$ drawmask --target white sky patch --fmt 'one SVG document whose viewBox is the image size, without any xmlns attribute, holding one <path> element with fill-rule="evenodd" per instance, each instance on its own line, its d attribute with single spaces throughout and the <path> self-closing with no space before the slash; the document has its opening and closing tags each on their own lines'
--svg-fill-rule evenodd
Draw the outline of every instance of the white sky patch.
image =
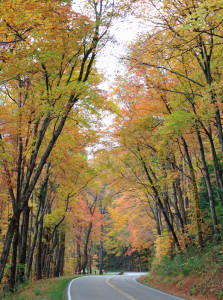
<svg viewBox="0 0 223 300">
<path fill-rule="evenodd" d="M 103 73 L 107 79 L 107 82 L 102 83 L 101 88 L 108 90 L 109 84 L 113 82 L 116 75 L 124 70 L 124 68 L 120 60 L 127 52 L 128 45 L 135 40 L 136 40 L 140 32 L 144 32 L 148 29 L 148 25 L 143 24 L 142 21 L 128 14 L 125 18 L 122 18 L 113 20 L 113 24 L 110 29 L 110 33 L 116 41 L 116 43 L 110 42 L 102 49 L 97 57 L 96 65 L 99 71 Z M 74 10 L 83 14 L 85 10 L 84 5 L 85 1 L 80 1 L 74 0 L 73 5 Z"/>
<path fill-rule="evenodd" d="M 113 83 L 116 75 L 124 72 L 124 67 L 121 62 L 121 58 L 127 54 L 128 46 L 130 43 L 136 40 L 139 33 L 145 31 L 145 30 L 140 23 L 140 21 L 130 16 L 121 20 L 117 20 L 110 30 L 111 35 L 114 36 L 115 43 L 109 42 L 105 47 L 99 54 L 98 56 L 96 65 L 99 71 L 105 74 L 106 80 L 100 87 L 106 90 L 110 87 L 108 86 Z"/>
<path fill-rule="evenodd" d="M 136 40 L 139 32 L 145 31 L 145 28 L 142 28 L 142 26 L 138 20 L 130 16 L 121 20 L 117 20 L 110 30 L 111 35 L 114 36 L 115 43 L 109 42 L 105 47 L 99 54 L 97 58 L 96 66 L 99 72 L 103 73 L 106 79 L 98 86 L 103 90 L 107 91 L 111 88 L 115 81 L 116 76 L 120 75 L 125 73 L 125 68 L 121 61 L 122 57 L 126 56 L 128 49 L 128 45 L 132 42 Z M 110 114 L 106 114 L 102 122 L 105 128 L 105 129 L 112 125 L 114 116 Z"/>
</svg>

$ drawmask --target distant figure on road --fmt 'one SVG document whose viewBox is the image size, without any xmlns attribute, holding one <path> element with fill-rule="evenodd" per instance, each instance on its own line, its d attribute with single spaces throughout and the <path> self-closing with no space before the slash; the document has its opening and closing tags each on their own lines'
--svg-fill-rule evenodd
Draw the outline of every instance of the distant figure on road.
<svg viewBox="0 0 223 300">
<path fill-rule="evenodd" d="M 120 272 L 116 275 L 123 275 L 124 272 Z"/>
</svg>

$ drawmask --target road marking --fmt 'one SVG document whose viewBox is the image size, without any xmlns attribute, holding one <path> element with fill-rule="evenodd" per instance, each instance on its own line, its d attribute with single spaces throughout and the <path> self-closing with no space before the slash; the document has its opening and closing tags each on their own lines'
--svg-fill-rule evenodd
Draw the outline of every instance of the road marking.
<svg viewBox="0 0 223 300">
<path fill-rule="evenodd" d="M 115 277 L 108 277 L 106 280 L 107 284 L 112 288 L 127 298 L 133 300 L 137 300 L 139 299 L 135 298 L 127 293 L 118 288 L 110 282 L 110 279 Z"/>
<path fill-rule="evenodd" d="M 70 281 L 68 288 L 68 293 L 67 291 L 68 296 L 68 300 L 72 300 L 70 292 L 71 284 L 72 286 L 73 281 L 78 279 L 78 278 L 82 278 L 81 277 L 77 277 L 77 278 L 74 278 L 74 279 Z"/>
</svg>

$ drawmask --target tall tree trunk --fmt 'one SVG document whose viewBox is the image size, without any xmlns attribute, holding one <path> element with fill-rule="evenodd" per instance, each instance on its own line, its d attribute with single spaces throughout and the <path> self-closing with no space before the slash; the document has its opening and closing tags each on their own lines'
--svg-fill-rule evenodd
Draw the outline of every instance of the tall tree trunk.
<svg viewBox="0 0 223 300">
<path fill-rule="evenodd" d="M 126 268 L 126 260 L 124 254 L 123 256 L 123 269 L 125 272 Z"/>
<path fill-rule="evenodd" d="M 34 224 L 34 228 L 32 244 L 29 250 L 27 262 L 27 266 L 26 277 L 28 280 L 30 277 L 30 275 L 32 267 L 33 258 L 34 252 L 36 245 L 37 238 L 38 232 L 38 225 L 39 225 L 38 221 L 40 210 L 40 208 L 41 204 L 39 203 L 36 214 Z"/>
<path fill-rule="evenodd" d="M 202 163 L 204 171 L 204 175 L 208 192 L 210 206 L 212 219 L 214 232 L 219 235 L 220 233 L 218 224 L 217 217 L 215 209 L 214 199 L 211 181 L 210 178 L 209 171 L 206 162 L 204 149 L 200 133 L 198 129 L 197 130 L 197 135 L 199 146 L 201 158 Z"/>
<path fill-rule="evenodd" d="M 221 150 L 222 156 L 223 154 L 223 134 L 221 120 L 220 112 L 218 107 L 216 105 L 215 108 L 215 116 L 216 124 L 218 132 L 218 137 Z"/>
<path fill-rule="evenodd" d="M 61 234 L 60 241 L 59 239 L 57 243 L 58 245 L 57 250 L 55 254 L 55 263 L 54 276 L 59 277 L 60 275 L 60 267 L 62 255 L 64 241 L 65 239 L 65 235 L 63 231 Z"/>
<path fill-rule="evenodd" d="M 102 275 L 103 275 L 103 245 L 102 241 L 100 241 L 99 248 L 99 274 Z"/>
<path fill-rule="evenodd" d="M 52 265 L 53 261 L 53 257 L 54 251 L 56 247 L 58 244 L 58 232 L 56 229 L 53 233 L 52 237 L 48 239 L 47 247 L 48 251 L 47 252 L 46 263 L 45 274 L 47 278 L 51 277 L 52 272 L 50 271 L 53 269 Z M 51 242 L 52 240 L 52 245 L 51 245 L 50 241 Z M 55 259 L 54 262 L 55 264 Z"/>
<path fill-rule="evenodd" d="M 16 279 L 16 275 L 17 259 L 17 255 L 19 239 L 19 221 L 16 225 L 15 234 L 14 232 L 13 247 L 12 253 L 11 266 L 10 270 L 9 287 L 11 292 L 15 291 L 14 290 Z"/>
<path fill-rule="evenodd" d="M 83 273 L 84 276 L 86 273 L 86 268 L 88 261 L 88 246 L 90 235 L 92 229 L 92 225 L 93 225 L 91 221 L 89 224 L 87 233 L 84 246 L 83 259 L 82 267 Z"/>
<path fill-rule="evenodd" d="M 41 262 L 42 256 L 42 244 L 43 228 L 43 216 L 41 216 L 39 223 L 38 239 L 37 250 L 37 259 L 36 264 L 37 268 L 37 272 L 36 276 L 38 280 L 41 279 L 42 279 L 42 260 Z"/>
<path fill-rule="evenodd" d="M 47 242 L 43 244 L 45 245 L 44 246 L 42 252 L 42 267 L 43 273 L 47 279 L 48 278 L 50 277 L 50 267 L 51 263 L 50 246 L 50 242 L 48 239 Z"/>
<path fill-rule="evenodd" d="M 60 275 L 59 270 L 60 266 L 60 262 L 61 256 L 60 258 L 61 252 L 60 254 L 61 250 L 61 246 L 60 241 L 57 247 L 55 252 L 54 267 L 54 277 L 59 277 Z"/>
<path fill-rule="evenodd" d="M 180 180 L 178 177 L 176 180 L 176 190 L 179 202 L 179 205 L 180 209 L 183 222 L 184 225 L 187 225 L 187 219 L 186 212 L 185 208 L 184 203 L 182 192 L 180 185 Z"/>
<path fill-rule="evenodd" d="M 173 194 L 174 204 L 174 208 L 179 221 L 180 221 L 181 229 L 182 227 L 182 231 L 184 234 L 184 223 L 178 206 L 178 201 L 176 188 L 176 184 L 174 183 L 172 184 L 173 190 Z"/>
<path fill-rule="evenodd" d="M 215 177 L 217 189 L 219 200 L 223 201 L 222 197 L 223 193 L 223 182 L 222 171 L 218 161 L 218 159 L 215 148 L 214 143 L 212 136 L 211 126 L 210 128 L 209 126 L 209 130 L 208 135 L 210 141 L 211 147 L 212 155 L 214 170 Z"/>
<path fill-rule="evenodd" d="M 202 222 L 200 209 L 199 198 L 198 190 L 197 186 L 196 179 L 192 163 L 191 158 L 189 153 L 187 144 L 184 138 L 182 136 L 181 139 L 183 143 L 184 149 L 186 156 L 189 168 L 191 180 L 192 182 L 192 188 L 194 200 L 195 210 L 195 217 L 197 230 L 198 242 L 201 248 L 205 247 L 204 246 L 203 236 L 202 231 Z"/>
<path fill-rule="evenodd" d="M 185 158 L 183 155 L 182 159 L 183 169 L 182 178 L 183 186 L 182 184 L 182 189 L 183 201 L 185 209 L 186 217 L 187 219 L 187 215 L 186 211 L 189 206 L 189 200 L 187 195 L 186 194 L 186 177 L 185 173 L 186 175 L 185 164 Z"/>
<path fill-rule="evenodd" d="M 89 258 L 89 274 L 93 275 L 92 274 L 92 256 L 90 253 Z"/>
<path fill-rule="evenodd" d="M 19 250 L 20 250 L 18 263 L 19 263 L 18 267 L 17 276 L 17 281 L 20 282 L 24 282 L 25 276 L 25 269 L 27 250 L 27 243 L 29 224 L 29 217 L 30 209 L 28 206 L 28 202 L 27 204 L 24 208 L 23 213 L 23 217 L 21 229 L 21 244 Z"/>
<path fill-rule="evenodd" d="M 139 272 L 142 272 L 141 260 L 140 253 L 138 253 L 138 258 L 139 268 Z"/>
<path fill-rule="evenodd" d="M 65 237 L 65 232 L 63 232 L 61 238 L 61 242 L 60 257 L 59 273 L 59 276 L 63 276 L 64 274 L 64 269 L 65 253 L 65 241 L 66 235 Z"/>
<path fill-rule="evenodd" d="M 157 233 L 160 237 L 162 234 L 160 220 L 160 215 L 159 208 L 156 202 L 155 205 L 155 210 L 154 217 L 155 215 L 156 225 Z"/>
<path fill-rule="evenodd" d="M 28 262 L 29 254 L 31 250 L 32 246 L 32 242 L 33 238 L 31 237 L 34 237 L 34 229 L 35 225 L 34 223 L 33 208 L 32 209 L 33 203 L 33 196 L 32 198 L 32 203 L 30 209 L 30 215 L 29 228 L 27 248 L 27 259 L 26 272 L 25 276 L 26 280 L 28 279 L 27 276 L 27 272 Z"/>
<path fill-rule="evenodd" d="M 78 239 L 77 244 L 77 272 L 80 276 L 81 272 L 81 270 L 82 266 L 81 268 L 82 264 L 81 258 L 80 243 Z"/>
<path fill-rule="evenodd" d="M 17 259 L 18 250 L 20 234 L 19 235 L 19 231 L 20 215 L 22 210 L 18 211 L 17 206 L 20 201 L 21 197 L 21 189 L 22 179 L 21 181 L 22 173 L 22 169 L 21 167 L 22 163 L 22 159 L 23 147 L 21 135 L 21 120 L 22 116 L 19 110 L 18 127 L 19 130 L 18 135 L 18 152 L 17 173 L 17 179 L 16 196 L 16 200 L 14 197 L 14 200 L 12 204 L 13 208 L 13 216 L 16 215 L 15 221 L 11 224 L 14 225 L 14 231 L 10 229 L 11 235 L 11 239 L 9 238 L 8 242 L 11 242 L 14 234 L 13 245 L 10 274 L 9 285 L 10 290 L 13 291 L 15 286 L 16 281 Z M 21 92 L 19 95 L 19 107 L 21 107 Z M 19 87 L 23 87 L 21 85 L 21 80 L 19 80 Z M 1 282 L 2 276 L 0 272 L 0 284 Z M 3 254 L 5 250 L 5 246 L 3 249 Z M 0 262 L 0 267 L 1 265 L 2 259 Z M 9 250 L 8 248 L 8 252 L 9 254 Z M 7 235 L 6 238 L 7 240 Z"/>
</svg>

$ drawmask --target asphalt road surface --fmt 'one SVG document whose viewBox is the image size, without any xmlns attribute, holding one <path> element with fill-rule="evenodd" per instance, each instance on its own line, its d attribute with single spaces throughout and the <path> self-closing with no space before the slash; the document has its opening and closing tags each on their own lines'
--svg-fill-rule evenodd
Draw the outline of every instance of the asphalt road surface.
<svg viewBox="0 0 223 300">
<path fill-rule="evenodd" d="M 68 287 L 67 296 L 67 300 L 128 300 L 126 299 L 135 300 L 182 300 L 182 298 L 176 297 L 151 288 L 143 285 L 137 282 L 136 278 L 142 275 L 142 273 L 127 273 L 127 275 L 96 275 L 81 277 L 75 279 L 71 281 Z"/>
</svg>

